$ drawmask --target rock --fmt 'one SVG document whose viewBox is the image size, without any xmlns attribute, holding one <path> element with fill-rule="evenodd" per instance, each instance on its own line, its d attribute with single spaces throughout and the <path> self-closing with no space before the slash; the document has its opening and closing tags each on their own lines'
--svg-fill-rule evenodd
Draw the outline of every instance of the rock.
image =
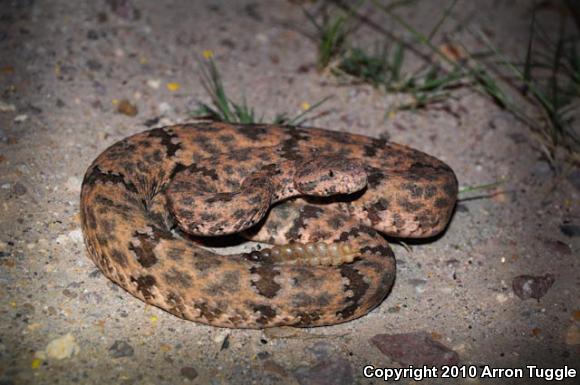
<svg viewBox="0 0 580 385">
<path fill-rule="evenodd" d="M 146 127 L 152 127 L 158 124 L 160 120 L 160 117 L 156 117 L 148 119 L 143 123 Z"/>
<path fill-rule="evenodd" d="M 134 355 L 134 348 L 126 342 L 120 340 L 116 340 L 113 345 L 109 348 L 110 356 L 113 358 L 115 358 L 130 357 Z"/>
<path fill-rule="evenodd" d="M 180 370 L 180 374 L 184 377 L 190 380 L 194 380 L 198 375 L 198 374 L 195 368 L 188 366 L 184 367 L 183 366 Z"/>
<path fill-rule="evenodd" d="M 71 298 L 75 298 L 79 295 L 77 293 L 68 289 L 64 289 L 62 292 L 63 295 L 67 297 L 73 299 Z"/>
<path fill-rule="evenodd" d="M 572 251 L 569 245 L 561 241 L 557 240 L 549 239 L 547 239 L 543 241 L 543 242 L 547 249 L 553 252 L 564 255 L 571 255 Z"/>
<path fill-rule="evenodd" d="M 519 298 L 523 300 L 531 298 L 539 299 L 544 296 L 555 281 L 555 277 L 551 274 L 548 273 L 543 276 L 520 275 L 514 278 L 512 282 L 512 287 L 514 292 Z"/>
<path fill-rule="evenodd" d="M 445 262 L 448 268 L 453 269 L 458 267 L 459 265 L 460 267 L 461 262 L 455 258 L 452 258 L 445 261 Z"/>
<path fill-rule="evenodd" d="M 330 359 L 322 361 L 314 366 L 310 367 L 302 367 L 295 370 L 293 374 L 299 384 L 304 385 L 349 385 L 354 383 L 352 369 L 350 363 L 343 359 L 339 358 L 337 359 Z"/>
<path fill-rule="evenodd" d="M 560 226 L 560 231 L 565 235 L 569 237 L 573 237 L 580 236 L 580 226 L 571 224 L 564 224 Z"/>
<path fill-rule="evenodd" d="M 72 230 L 66 234 L 60 234 L 55 240 L 57 244 L 61 245 L 66 244 L 70 242 L 77 243 L 82 243 L 83 241 L 83 237 L 82 232 L 80 228 L 77 229 L 73 230 Z"/>
<path fill-rule="evenodd" d="M 133 117 L 137 115 L 138 111 L 137 107 L 129 102 L 127 99 L 124 99 L 119 102 L 117 109 L 117 112 L 128 116 Z"/>
<path fill-rule="evenodd" d="M 12 187 L 12 194 L 15 196 L 21 196 L 27 193 L 27 189 L 24 185 L 19 182 L 16 182 Z"/>
<path fill-rule="evenodd" d="M 53 359 L 61 360 L 69 357 L 80 352 L 80 349 L 76 342 L 75 337 L 69 333 L 61 337 L 53 340 L 47 345 L 45 350 L 46 356 Z"/>
<path fill-rule="evenodd" d="M 439 342 L 432 339 L 429 334 L 422 332 L 389 335 L 385 334 L 376 335 L 369 340 L 374 345 L 385 355 L 402 365 L 412 365 L 416 366 L 427 365 L 443 366 L 441 365 L 456 365 L 459 361 L 459 354 Z"/>
<path fill-rule="evenodd" d="M 0 112 L 15 112 L 16 110 L 16 109 L 15 105 L 6 103 L 1 101 L 0 102 Z"/>
<path fill-rule="evenodd" d="M 408 280 L 408 283 L 414 287 L 416 293 L 419 294 L 423 293 L 425 291 L 425 287 L 427 283 L 427 281 L 422 279 L 412 279 Z"/>
<path fill-rule="evenodd" d="M 24 114 L 19 114 L 21 115 L 18 115 L 12 120 L 16 123 L 21 123 L 27 120 L 28 119 L 28 115 Z"/>
</svg>

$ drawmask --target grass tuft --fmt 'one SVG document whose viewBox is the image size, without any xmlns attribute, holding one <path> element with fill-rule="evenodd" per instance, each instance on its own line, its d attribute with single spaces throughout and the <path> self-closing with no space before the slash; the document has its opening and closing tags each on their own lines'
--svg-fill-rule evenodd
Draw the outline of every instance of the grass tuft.
<svg viewBox="0 0 580 385">
<path fill-rule="evenodd" d="M 334 52 L 335 59 L 333 63 L 323 62 L 330 67 L 333 74 L 350 79 L 352 83 L 360 82 L 367 83 L 386 92 L 408 94 L 410 101 L 396 106 L 391 110 L 413 110 L 426 107 L 432 104 L 441 102 L 451 97 L 451 90 L 465 83 L 465 75 L 458 66 L 454 65 L 452 71 L 443 71 L 440 64 L 430 63 L 428 67 L 412 73 L 404 73 L 406 50 L 406 45 L 399 41 L 392 43 L 390 51 L 385 48 L 387 44 L 383 44 L 383 48 L 371 52 L 355 47 L 347 48 L 347 43 L 341 40 L 341 49 Z M 414 33 L 415 37 L 436 49 L 430 41 L 450 14 L 456 0 L 452 1 L 427 37 L 419 34 L 410 25 L 406 24 Z M 346 14 L 350 16 L 356 16 L 359 20 L 368 21 L 366 17 L 359 15 L 356 7 L 342 1 L 335 0 L 328 3 L 336 5 Z M 392 15 L 393 9 L 415 2 L 411 0 L 400 0 L 387 5 L 380 4 L 380 9 Z M 315 24 L 319 30 L 324 30 L 323 25 Z M 311 22 L 315 23 L 315 19 L 308 13 Z M 330 26 L 334 23 L 326 23 Z"/>
<path fill-rule="evenodd" d="M 322 15 L 319 21 L 315 14 L 309 12 L 303 7 L 304 14 L 316 30 L 316 34 L 313 39 L 316 41 L 318 52 L 317 63 L 317 67 L 320 72 L 330 66 L 336 58 L 342 56 L 347 49 L 346 44 L 348 35 L 350 35 L 356 27 L 349 22 L 350 13 L 338 11 L 338 14 L 329 14 L 327 4 L 324 3 L 322 9 Z M 353 10 L 359 7 L 363 2 L 359 0 L 354 6 Z"/>
<path fill-rule="evenodd" d="M 465 77 L 469 80 L 464 84 L 472 84 L 503 108 L 510 112 L 528 126 L 539 147 L 548 160 L 554 165 L 556 161 L 557 151 L 561 148 L 565 153 L 565 159 L 575 164 L 580 164 L 580 133 L 575 131 L 573 125 L 578 123 L 573 119 L 573 111 L 580 106 L 580 59 L 578 52 L 580 23 L 575 34 L 568 36 L 564 33 L 565 21 L 561 21 L 560 34 L 555 42 L 551 42 L 545 36 L 543 45 L 538 38 L 541 32 L 535 14 L 536 8 L 532 14 L 530 32 L 525 60 L 522 67 L 498 50 L 482 32 L 474 33 L 486 46 L 491 53 L 491 62 L 499 63 L 500 69 L 493 68 L 491 64 L 482 58 L 489 55 L 474 55 L 460 42 L 456 43 L 463 48 L 469 60 L 460 66 L 432 43 L 432 37 L 456 4 L 456 0 L 451 1 L 442 18 L 429 35 L 424 35 L 378 0 L 370 0 L 375 6 L 389 16 L 413 36 L 418 43 L 429 50 L 444 63 L 452 66 L 452 70 L 447 70 L 449 78 L 457 81 L 459 77 Z M 518 96 L 528 105 L 523 105 L 513 100 L 509 88 L 518 90 Z M 533 112 L 528 112 L 528 106 L 533 106 Z M 448 79 L 444 75 L 443 84 Z"/>
<path fill-rule="evenodd" d="M 202 117 L 224 122 L 248 124 L 264 122 L 263 116 L 257 117 L 254 108 L 248 105 L 244 96 L 241 103 L 234 102 L 227 94 L 218 69 L 213 59 L 213 55 L 206 55 L 204 52 L 205 61 L 200 64 L 200 75 L 202 86 L 209 96 L 212 104 L 200 103 L 198 108 L 192 113 L 197 117 Z M 311 113 L 332 97 L 326 97 L 315 103 L 294 116 L 290 116 L 286 113 L 280 113 L 275 116 L 271 123 L 298 126 L 304 124 L 310 117 Z"/>
</svg>

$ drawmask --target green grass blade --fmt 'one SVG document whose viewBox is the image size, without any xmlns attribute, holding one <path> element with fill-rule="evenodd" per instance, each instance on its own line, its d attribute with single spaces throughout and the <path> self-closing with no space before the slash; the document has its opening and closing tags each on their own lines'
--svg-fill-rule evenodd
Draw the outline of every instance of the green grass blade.
<svg viewBox="0 0 580 385">
<path fill-rule="evenodd" d="M 327 101 L 333 97 L 331 96 L 327 96 L 314 104 L 304 111 L 292 118 L 291 119 L 287 118 L 285 124 L 293 126 L 299 126 L 305 122 L 305 116 L 320 106 Z"/>
<path fill-rule="evenodd" d="M 534 7 L 532 14 L 532 19 L 531 19 L 529 35 L 528 43 L 524 67 L 524 78 L 525 82 L 529 82 L 531 78 L 531 73 L 532 59 L 531 61 L 532 53 L 532 44 L 534 36 L 535 26 L 535 19 L 536 7 Z M 528 86 L 524 85 L 524 90 L 523 88 L 522 92 L 525 96 L 527 92 L 527 87 Z"/>
<path fill-rule="evenodd" d="M 528 86 L 530 90 L 538 100 L 548 112 L 550 114 L 554 114 L 555 112 L 552 106 L 549 101 L 543 93 L 537 88 L 536 84 L 532 81 L 526 81 L 523 74 L 519 69 L 514 66 L 512 62 L 508 59 L 492 45 L 488 38 L 479 30 L 477 34 L 487 47 L 489 49 L 491 49 L 507 68 L 518 78 Z"/>
<path fill-rule="evenodd" d="M 447 18 L 457 2 L 457 0 L 453 0 L 448 6 L 445 11 L 443 15 L 428 35 L 427 38 L 430 42 L 431 41 L 433 37 L 434 37 L 438 30 Z"/>
<path fill-rule="evenodd" d="M 459 195 L 469 193 L 474 191 L 487 190 L 494 188 L 506 182 L 505 178 L 501 180 L 486 184 L 472 186 L 468 186 L 460 188 L 458 192 Z"/>
<path fill-rule="evenodd" d="M 392 64 L 391 73 L 391 77 L 394 81 L 398 81 L 400 78 L 402 65 L 404 60 L 404 47 L 402 43 L 398 42 L 396 46 Z"/>
</svg>

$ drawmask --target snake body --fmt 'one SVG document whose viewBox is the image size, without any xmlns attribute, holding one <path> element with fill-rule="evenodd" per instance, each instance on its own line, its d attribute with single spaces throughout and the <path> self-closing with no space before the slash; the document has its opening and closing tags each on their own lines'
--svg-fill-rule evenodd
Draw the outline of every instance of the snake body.
<svg viewBox="0 0 580 385">
<path fill-rule="evenodd" d="M 261 328 L 286 325 L 305 327 L 336 324 L 362 316 L 378 305 L 390 291 L 395 277 L 394 255 L 381 233 L 391 236 L 419 238 L 434 236 L 446 227 L 456 202 L 457 180 L 452 170 L 440 160 L 406 146 L 368 137 L 319 129 L 256 124 L 239 125 L 216 122 L 198 122 L 144 131 L 115 143 L 98 156 L 86 172 L 81 191 L 81 218 L 83 234 L 90 258 L 106 276 L 136 297 L 182 318 L 216 326 L 236 328 Z M 269 248 L 233 255 L 217 255 L 203 246 L 209 241 L 226 237 L 231 234 L 241 234 L 244 238 L 273 245 Z"/>
</svg>

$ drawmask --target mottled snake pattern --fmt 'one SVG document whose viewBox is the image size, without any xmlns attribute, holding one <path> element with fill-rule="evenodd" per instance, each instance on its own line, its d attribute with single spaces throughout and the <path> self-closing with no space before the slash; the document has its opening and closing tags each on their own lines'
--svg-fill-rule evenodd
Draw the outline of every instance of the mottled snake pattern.
<svg viewBox="0 0 580 385">
<path fill-rule="evenodd" d="M 125 138 L 106 149 L 89 167 L 84 177 L 81 194 L 81 218 L 83 234 L 90 258 L 107 277 L 136 297 L 182 318 L 215 326 L 235 328 L 263 328 L 283 325 L 305 327 L 337 324 L 362 316 L 381 303 L 391 289 L 395 276 L 395 257 L 384 236 L 423 238 L 438 235 L 447 225 L 457 200 L 457 182 L 454 172 L 442 161 L 409 147 L 360 135 L 317 129 L 260 124 L 246 125 L 201 121 L 194 123 L 153 129 Z M 232 236 L 273 245 L 247 253 L 221 256 L 205 247 L 218 240 Z"/>
</svg>

